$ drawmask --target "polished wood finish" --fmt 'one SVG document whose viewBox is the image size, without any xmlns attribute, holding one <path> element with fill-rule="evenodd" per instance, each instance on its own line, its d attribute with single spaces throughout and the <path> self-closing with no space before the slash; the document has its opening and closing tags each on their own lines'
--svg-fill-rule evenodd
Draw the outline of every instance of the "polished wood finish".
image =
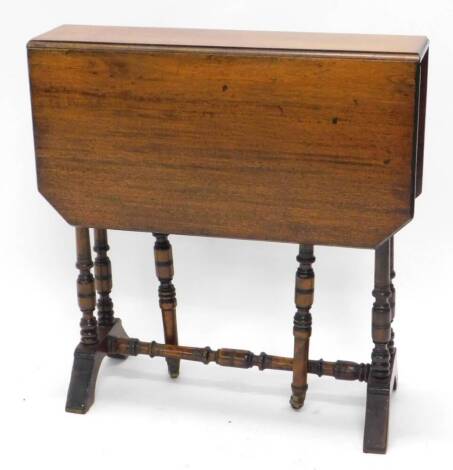
<svg viewBox="0 0 453 470">
<path fill-rule="evenodd" d="M 91 39 L 97 35 L 117 33 L 90 29 L 84 42 L 71 28 L 28 44 L 39 190 L 70 224 L 77 225 L 160 232 L 374 248 L 412 219 L 417 175 L 417 155 L 420 151 L 417 116 L 420 108 L 421 56 L 427 45 L 426 40 L 417 40 L 402 52 L 381 49 L 382 56 L 371 58 L 357 47 L 354 56 L 320 55 L 325 43 L 305 49 L 246 48 L 227 46 L 222 32 L 216 33 L 223 47 L 157 46 L 158 40 L 137 44 Z M 102 192 L 93 199 L 92 188 L 102 186 Z M 361 38 L 350 37 L 351 44 L 358 44 Z"/>
<path fill-rule="evenodd" d="M 299 410 L 305 402 L 308 373 L 368 383 L 363 451 L 383 454 L 386 450 L 391 389 L 396 389 L 397 374 L 395 337 L 394 234 L 413 217 L 415 199 L 422 190 L 425 117 L 428 64 L 428 40 L 420 37 L 138 28 L 90 27 L 65 25 L 28 42 L 28 52 L 38 183 L 39 190 L 66 220 L 76 227 L 79 306 L 82 312 L 80 344 L 76 347 L 66 410 L 84 414 L 92 404 L 98 371 L 103 357 L 124 358 L 141 354 L 166 358 L 170 377 L 178 377 L 181 359 L 230 367 L 292 371 L 292 407 Z M 237 349 L 181 346 L 178 342 L 172 249 L 168 239 L 168 233 L 280 241 L 300 244 L 296 277 L 293 358 Z M 334 362 L 308 359 L 312 324 L 311 309 L 314 294 L 313 249 L 317 244 L 372 248 L 375 252 L 374 301 L 372 312 L 373 347 L 370 364 L 338 360 Z M 111 264 L 108 255 L 107 229 L 141 230 L 155 234 L 154 254 L 165 343 L 129 338 L 113 313 Z M 94 227 L 95 277 L 91 274 L 92 262 L 88 227 Z M 97 290 L 98 325 L 94 316 Z"/>
<path fill-rule="evenodd" d="M 299 266 L 296 275 L 295 300 L 297 311 L 294 317 L 293 325 L 294 345 L 293 380 L 291 385 L 292 393 L 290 401 L 291 405 L 294 409 L 299 409 L 303 406 L 308 385 L 307 381 L 309 350 L 309 341 L 311 334 L 312 319 L 310 310 L 313 302 L 314 292 L 314 272 L 311 265 L 315 262 L 312 245 L 300 245 L 298 258 Z"/>
<path fill-rule="evenodd" d="M 172 282 L 174 274 L 172 248 L 170 243 L 166 234 L 154 233 L 156 239 L 154 247 L 155 267 L 157 276 L 160 282 L 159 291 L 159 302 L 162 314 L 165 342 L 166 344 L 177 345 L 178 341 L 176 310 L 177 301 L 175 288 Z M 179 359 L 167 358 L 168 369 L 170 377 L 177 378 L 179 374 L 180 363 Z"/>
</svg>

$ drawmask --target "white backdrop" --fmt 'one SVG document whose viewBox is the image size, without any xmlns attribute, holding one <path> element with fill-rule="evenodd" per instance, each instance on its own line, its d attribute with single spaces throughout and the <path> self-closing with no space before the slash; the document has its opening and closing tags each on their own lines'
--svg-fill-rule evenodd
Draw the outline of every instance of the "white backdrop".
<svg viewBox="0 0 453 470">
<path fill-rule="evenodd" d="M 183 1 L 68 1 L 4 2 L 0 22 L 2 53 L 0 104 L 1 298 L 0 306 L 2 370 L 0 434 L 0 465 L 4 468 L 84 468 L 104 465 L 110 468 L 141 467 L 178 469 L 271 468 L 377 468 L 383 464 L 391 468 L 453 468 L 451 453 L 453 408 L 449 353 L 453 321 L 451 296 L 453 252 L 451 125 L 453 50 L 450 28 L 453 23 L 452 0 L 423 1 L 383 0 L 374 3 L 359 1 Z M 291 374 L 277 371 L 244 371 L 183 362 L 179 380 L 169 380 L 163 359 L 133 358 L 121 363 L 106 359 L 100 371 L 95 405 L 85 417 L 63 412 L 80 316 L 76 301 L 74 232 L 37 192 L 36 185 L 25 45 L 29 39 L 62 23 L 304 31 L 410 34 L 427 35 L 431 41 L 423 196 L 416 201 L 416 218 L 396 236 L 397 316 L 395 322 L 399 369 L 399 390 L 393 395 L 388 453 L 386 457 L 361 454 L 366 386 L 311 376 L 306 404 L 301 412 L 293 412 L 289 405 Z M 291 356 L 294 279 L 297 245 L 173 236 L 180 342 L 185 345 L 241 348 Z M 369 361 L 372 344 L 370 335 L 373 271 L 372 251 L 322 247 L 316 248 L 316 288 L 310 357 Z M 114 281 L 113 300 L 129 334 L 146 340 L 163 338 L 153 263 L 153 237 L 145 233 L 111 232 L 110 239 Z"/>
</svg>

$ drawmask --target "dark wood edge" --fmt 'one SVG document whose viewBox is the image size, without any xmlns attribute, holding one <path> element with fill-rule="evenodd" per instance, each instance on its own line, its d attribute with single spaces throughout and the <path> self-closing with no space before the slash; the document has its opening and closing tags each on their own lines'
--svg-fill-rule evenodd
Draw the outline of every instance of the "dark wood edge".
<svg viewBox="0 0 453 470">
<path fill-rule="evenodd" d="M 427 50 L 420 64 L 420 82 L 418 102 L 418 115 L 419 117 L 417 131 L 417 149 L 416 184 L 415 197 L 419 196 L 422 192 L 423 169 L 424 163 L 424 153 L 425 131 L 426 107 L 428 75 L 429 50 Z"/>
<path fill-rule="evenodd" d="M 420 55 L 419 53 L 381 52 L 328 51 L 310 50 L 278 49 L 250 48 L 246 47 L 192 46 L 159 45 L 139 44 L 119 44 L 99 42 L 94 43 L 84 42 L 52 41 L 36 40 L 32 39 L 27 44 L 27 50 L 37 49 L 60 50 L 84 50 L 103 51 L 107 50 L 142 52 L 147 53 L 151 52 L 198 53 L 221 53 L 227 55 L 239 55 L 237 54 L 264 56 L 273 56 L 277 55 L 309 57 L 348 59 L 388 60 L 418 62 L 422 59 L 425 51 Z"/>
</svg>

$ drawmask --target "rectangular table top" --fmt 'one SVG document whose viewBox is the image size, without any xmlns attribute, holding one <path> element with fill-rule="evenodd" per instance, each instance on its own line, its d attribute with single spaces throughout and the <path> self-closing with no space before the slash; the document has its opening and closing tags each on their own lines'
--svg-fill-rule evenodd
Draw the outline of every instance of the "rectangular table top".
<svg viewBox="0 0 453 470">
<path fill-rule="evenodd" d="M 395 54 L 419 61 L 423 56 L 428 46 L 427 37 L 421 36 L 318 33 L 262 31 L 197 29 L 136 27 L 93 26 L 73 25 L 63 25 L 33 39 L 32 41 L 47 42 L 83 43 L 128 45 L 169 46 L 183 46 L 221 48 L 238 48 L 303 51 L 317 52 L 332 55 L 353 55 L 358 53 L 363 55 L 378 56 Z"/>
<path fill-rule="evenodd" d="M 421 37 L 141 28 L 63 26 L 29 41 L 28 51 L 39 190 L 70 224 L 93 227 L 373 248 L 412 219 L 415 197 L 421 192 L 424 123 L 427 70 L 427 38 Z"/>
</svg>

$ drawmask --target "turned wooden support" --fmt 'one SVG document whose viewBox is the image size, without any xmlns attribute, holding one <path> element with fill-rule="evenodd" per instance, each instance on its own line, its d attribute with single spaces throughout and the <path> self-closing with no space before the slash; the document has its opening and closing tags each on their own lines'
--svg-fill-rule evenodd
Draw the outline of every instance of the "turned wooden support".
<svg viewBox="0 0 453 470">
<path fill-rule="evenodd" d="M 357 380 L 361 382 L 367 382 L 370 370 L 370 364 L 359 363 L 348 361 L 339 360 L 335 362 L 328 362 L 321 359 L 319 360 L 309 360 L 308 368 L 308 372 L 320 376 L 331 376 L 339 380 L 343 380 L 352 381 Z"/>
<path fill-rule="evenodd" d="M 159 302 L 162 313 L 164 331 L 165 343 L 172 345 L 177 345 L 178 341 L 176 311 L 176 305 L 177 305 L 175 288 L 172 282 L 174 274 L 172 248 L 167 234 L 153 233 L 156 239 L 154 247 L 154 251 L 156 274 L 160 282 L 159 291 Z M 179 373 L 180 363 L 179 359 L 167 358 L 167 362 L 169 374 L 172 378 L 178 377 Z"/>
<path fill-rule="evenodd" d="M 294 319 L 293 333 L 294 335 L 294 353 L 293 368 L 292 395 L 290 401 L 291 406 L 295 409 L 300 409 L 304 403 L 307 387 L 307 379 L 309 355 L 309 340 L 311 333 L 312 318 L 310 310 L 313 303 L 314 287 L 314 272 L 311 265 L 315 262 L 312 245 L 300 245 L 297 259 L 299 266 L 296 275 L 295 301 L 297 309 Z"/>
<path fill-rule="evenodd" d="M 109 249 L 107 235 L 107 231 L 104 229 L 94 229 L 94 250 L 97 255 L 94 263 L 95 281 L 95 285 L 98 296 L 97 306 L 98 320 L 99 325 L 108 327 L 113 325 L 114 319 L 113 303 L 110 295 L 112 288 L 112 282 L 111 263 L 107 253 Z"/>
<path fill-rule="evenodd" d="M 372 354 L 372 366 L 371 373 L 373 377 L 380 378 L 387 378 L 390 374 L 390 356 L 389 345 L 391 338 L 391 323 L 392 311 L 390 303 L 391 294 L 390 263 L 390 241 L 386 241 L 375 250 L 375 286 L 373 292 L 375 299 L 372 311 L 372 337 L 374 344 L 374 348 Z"/>
<path fill-rule="evenodd" d="M 372 337 L 374 346 L 371 357 L 371 368 L 368 380 L 364 439 L 363 452 L 385 453 L 387 447 L 389 418 L 390 396 L 391 389 L 396 387 L 396 349 L 390 350 L 392 337 L 391 330 L 391 323 L 394 311 L 391 283 L 391 260 L 392 242 L 389 238 L 375 249 L 375 284 L 373 292 L 375 299 L 372 311 Z"/>
<path fill-rule="evenodd" d="M 287 371 L 293 371 L 293 358 L 271 355 L 265 353 L 255 354 L 247 350 L 224 348 L 213 350 L 209 347 L 200 348 L 186 346 L 163 344 L 154 341 L 144 342 L 134 338 L 119 338 L 112 336 L 108 336 L 107 347 L 108 353 L 128 356 L 147 355 L 151 357 L 159 357 L 183 360 L 188 360 L 208 364 L 212 362 L 225 367 L 247 368 L 256 367 L 261 370 L 269 369 Z M 357 380 L 365 383 L 368 379 L 370 365 L 366 364 L 340 360 L 335 362 L 320 360 L 308 360 L 308 372 L 320 376 L 331 376 L 340 380 Z"/>
<path fill-rule="evenodd" d="M 390 239 L 390 294 L 389 301 L 391 313 L 391 322 L 392 324 L 395 316 L 395 305 L 396 301 L 395 297 L 396 295 L 395 288 L 393 282 L 393 278 L 394 280 L 396 274 L 394 268 L 394 238 L 393 235 Z M 391 328 L 391 337 L 388 346 L 392 357 L 395 351 L 395 346 L 394 342 L 395 334 L 392 326 Z"/>
<path fill-rule="evenodd" d="M 95 294 L 94 278 L 91 272 L 93 265 L 91 251 L 89 229 L 84 227 L 76 227 L 77 262 L 76 266 L 79 270 L 79 274 L 77 280 L 77 290 L 79 307 L 82 312 L 82 317 L 80 322 L 81 332 L 81 343 L 88 345 L 97 343 L 97 324 L 96 319 L 93 313 L 95 308 L 96 299 Z"/>
</svg>

